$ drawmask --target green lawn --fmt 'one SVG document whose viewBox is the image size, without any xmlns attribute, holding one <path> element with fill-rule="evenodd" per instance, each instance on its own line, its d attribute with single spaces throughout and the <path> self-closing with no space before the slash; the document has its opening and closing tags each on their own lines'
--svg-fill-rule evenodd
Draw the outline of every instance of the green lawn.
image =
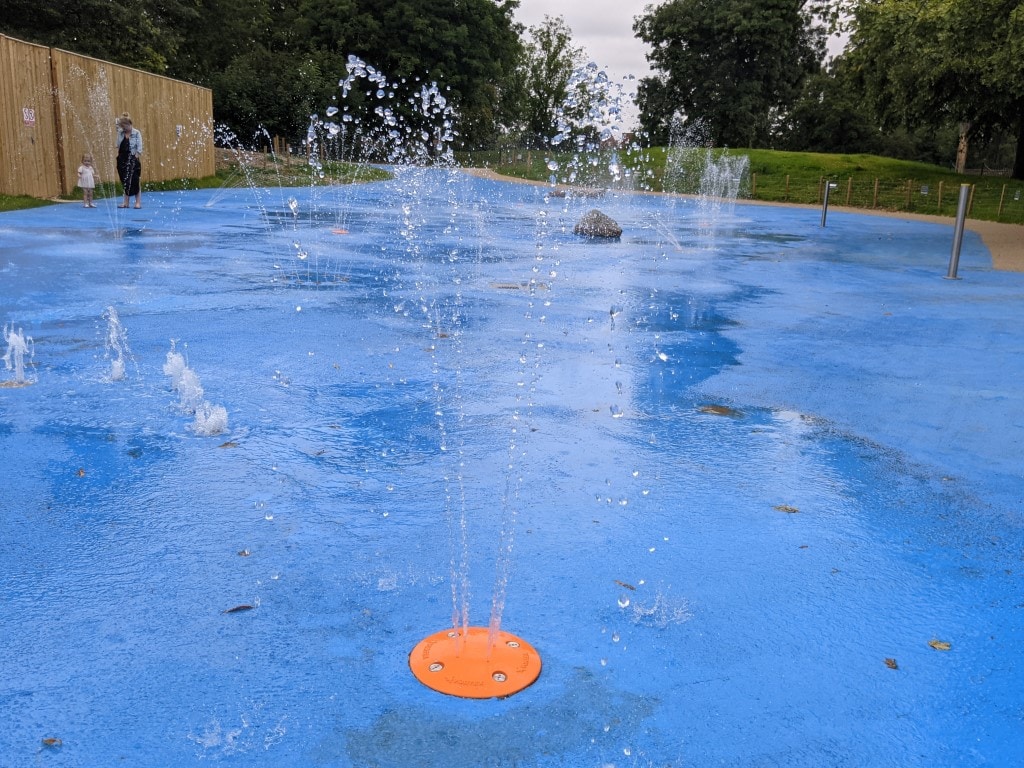
<svg viewBox="0 0 1024 768">
<path fill-rule="evenodd" d="M 830 204 L 857 207 L 955 216 L 960 184 L 971 184 L 969 216 L 980 219 L 1024 224 L 1024 181 L 992 176 L 960 175 L 942 167 L 863 154 L 850 155 L 760 150 L 711 150 L 711 157 L 717 160 L 723 155 L 748 157 L 748 170 L 740 186 L 739 198 L 746 199 L 821 205 L 825 181 L 831 182 Z M 545 182 L 555 176 L 556 183 L 600 187 L 617 187 L 696 194 L 708 151 L 702 148 L 675 153 L 678 171 L 665 181 L 666 147 L 612 153 L 609 149 L 580 163 L 571 154 L 521 150 L 485 153 L 468 153 L 459 159 L 466 165 L 489 166 L 498 173 Z M 621 177 L 615 181 L 608 168 L 617 166 Z"/>
<path fill-rule="evenodd" d="M 0 194 L 0 212 L 7 211 L 21 210 L 49 205 L 51 201 L 39 199 L 27 196 L 18 196 L 4 195 Z"/>
</svg>

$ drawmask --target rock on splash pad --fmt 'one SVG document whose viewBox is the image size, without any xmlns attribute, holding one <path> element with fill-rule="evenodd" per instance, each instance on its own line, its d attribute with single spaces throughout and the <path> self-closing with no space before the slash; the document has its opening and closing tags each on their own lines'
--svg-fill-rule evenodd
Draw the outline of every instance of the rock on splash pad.
<svg viewBox="0 0 1024 768">
<path fill-rule="evenodd" d="M 540 676 L 541 662 L 538 652 L 527 642 L 505 631 L 496 631 L 491 642 L 489 629 L 485 627 L 468 627 L 464 633 L 457 629 L 440 631 L 421 640 L 413 649 L 409 658 L 410 668 L 417 679 L 431 689 L 450 695 L 474 699 L 503 698 L 518 693 L 532 684 Z"/>
</svg>

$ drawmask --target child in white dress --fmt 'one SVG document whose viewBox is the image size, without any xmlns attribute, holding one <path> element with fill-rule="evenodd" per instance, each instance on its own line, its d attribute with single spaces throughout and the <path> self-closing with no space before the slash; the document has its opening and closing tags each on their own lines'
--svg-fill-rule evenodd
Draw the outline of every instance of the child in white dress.
<svg viewBox="0 0 1024 768">
<path fill-rule="evenodd" d="M 93 164 L 93 158 L 91 154 L 85 153 L 82 158 L 82 163 L 78 169 L 78 186 L 83 190 L 83 207 L 92 208 L 96 207 L 93 203 L 93 196 L 95 185 L 95 174 Z"/>
</svg>

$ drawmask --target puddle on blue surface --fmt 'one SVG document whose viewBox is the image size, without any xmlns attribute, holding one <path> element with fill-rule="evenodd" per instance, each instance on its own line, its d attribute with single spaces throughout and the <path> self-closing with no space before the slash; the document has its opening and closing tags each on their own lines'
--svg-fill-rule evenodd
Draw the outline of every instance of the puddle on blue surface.
<svg viewBox="0 0 1024 768">
<path fill-rule="evenodd" d="M 545 189 L 431 170 L 364 187 L 151 194 L 142 212 L 64 206 L 0 215 L 0 319 L 35 339 L 29 386 L 0 390 L 0 524 L 3 530 L 0 765 L 175 765 L 227 761 L 264 766 L 816 766 L 1013 764 L 1022 749 L 1019 650 L 1023 636 L 1020 442 L 1024 421 L 1017 319 L 1024 277 L 991 271 L 982 244 L 969 234 L 958 281 L 943 281 L 952 227 L 833 213 L 823 231 L 814 211 L 740 206 L 702 243 L 692 203 L 657 196 L 545 199 Z M 445 697 L 420 686 L 407 667 L 413 645 L 451 622 L 459 515 L 465 510 L 471 623 L 487 624 L 502 547 L 513 546 L 502 625 L 540 650 L 544 672 L 533 686 L 508 700 L 470 701 Z M 202 398 L 229 414 L 225 431 L 202 435 L 163 370 L 172 340 L 202 384 Z M 576 240 L 571 226 L 589 208 L 600 207 L 625 228 L 619 243 Z M 115 306 L 131 349 L 124 380 L 113 380 L 104 311 Z"/>
</svg>

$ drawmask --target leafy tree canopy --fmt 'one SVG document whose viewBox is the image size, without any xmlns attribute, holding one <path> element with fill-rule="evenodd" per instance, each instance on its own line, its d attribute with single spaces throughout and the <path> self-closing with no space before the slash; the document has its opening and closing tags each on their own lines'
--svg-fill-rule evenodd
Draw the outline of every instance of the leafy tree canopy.
<svg viewBox="0 0 1024 768">
<path fill-rule="evenodd" d="M 0 31 L 13 37 L 163 74 L 177 53 L 184 31 L 199 16 L 194 3 L 187 0 L 54 0 L 35 2 L 28 0 L 4 0 L 0 23 Z"/>
<path fill-rule="evenodd" d="M 792 0 L 670 0 L 658 6 L 649 6 L 644 14 L 635 19 L 634 32 L 651 47 L 648 58 L 656 75 L 641 81 L 638 94 L 642 126 L 654 139 L 664 141 L 674 114 L 679 112 L 688 122 L 701 121 L 718 144 L 753 147 L 770 145 L 781 116 L 799 96 L 804 77 L 817 70 L 824 54 L 825 27 L 812 24 L 812 9 Z"/>
<path fill-rule="evenodd" d="M 1017 0 L 862 0 L 849 4 L 851 35 L 848 58 L 870 105 L 884 126 L 911 128 L 961 122 L 965 138 L 984 136 L 999 128 L 1015 131 L 1018 145 L 1013 175 L 1024 179 L 1024 5 Z"/>
<path fill-rule="evenodd" d="M 311 113 L 322 110 L 338 92 L 338 81 L 346 76 L 345 61 L 353 53 L 397 81 L 417 76 L 442 83 L 459 110 L 462 138 L 471 146 L 488 140 L 504 107 L 502 87 L 517 64 L 522 44 L 512 16 L 519 0 L 143 0 L 49 0 L 45 3 L 5 0 L 0 31 L 22 39 L 53 46 L 201 84 L 213 88 L 215 120 L 226 123 L 241 137 L 251 137 L 261 130 L 293 137 L 306 127 Z"/>
<path fill-rule="evenodd" d="M 566 103 L 573 74 L 585 64 L 586 53 L 583 48 L 572 45 L 572 31 L 561 16 L 553 17 L 545 16 L 543 23 L 530 28 L 523 58 L 524 106 L 525 130 L 529 143 L 544 147 L 558 132 L 558 111 Z"/>
</svg>

